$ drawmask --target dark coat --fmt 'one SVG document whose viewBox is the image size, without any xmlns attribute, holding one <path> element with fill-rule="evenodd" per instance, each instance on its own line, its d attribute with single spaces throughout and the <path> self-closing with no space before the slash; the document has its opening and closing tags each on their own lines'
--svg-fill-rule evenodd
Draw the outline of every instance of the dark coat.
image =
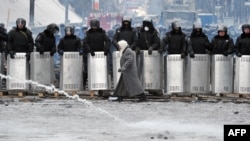
<svg viewBox="0 0 250 141">
<path fill-rule="evenodd" d="M 114 96 L 128 96 L 130 97 L 142 94 L 143 92 L 144 94 L 144 89 L 143 89 L 141 81 L 139 80 L 138 73 L 136 65 L 135 57 L 135 53 L 130 49 L 132 48 L 127 47 L 123 52 L 120 62 L 121 67 L 125 68 L 125 71 L 123 72 L 122 73 L 118 83 L 114 92 Z"/>
<path fill-rule="evenodd" d="M 34 42 L 32 37 L 32 33 L 29 29 L 25 28 L 21 30 L 17 28 L 13 28 L 8 34 L 8 43 L 7 41 L 8 50 L 11 51 L 23 53 L 29 53 L 33 51 L 34 46 Z"/>
<path fill-rule="evenodd" d="M 66 36 L 60 40 L 58 47 L 58 50 L 63 50 L 65 52 L 76 52 L 80 50 L 82 50 L 82 44 L 80 38 L 79 38 L 74 35 L 70 35 L 72 36 Z"/>
<path fill-rule="evenodd" d="M 154 29 L 152 32 L 148 31 L 150 32 L 143 31 L 141 30 L 138 34 L 138 38 L 137 47 L 141 48 L 139 49 L 142 50 L 148 50 L 151 46 L 153 50 L 158 50 L 160 46 L 160 42 L 159 33 L 158 34 L 157 30 Z"/>
<path fill-rule="evenodd" d="M 189 53 L 198 54 L 206 54 L 209 49 L 210 45 L 210 43 L 207 36 L 203 33 L 202 33 L 198 35 L 194 33 L 192 33 L 188 41 L 188 47 Z"/>
<path fill-rule="evenodd" d="M 99 51 L 105 52 L 107 53 L 109 49 L 110 45 L 110 40 L 103 29 L 101 28 L 95 30 L 93 29 L 91 29 L 86 32 L 86 35 L 84 39 L 83 38 L 83 43 L 86 48 L 85 50 L 87 50 L 89 52 L 101 52 Z"/>
<path fill-rule="evenodd" d="M 168 32 L 167 31 L 165 39 L 164 37 L 161 44 L 161 49 L 165 50 L 167 44 L 168 46 L 167 48 L 168 54 L 181 54 L 186 52 L 186 47 L 187 43 L 185 37 L 186 39 L 186 35 L 181 31 L 178 33 L 176 33 L 173 31 L 170 32 Z"/>
<path fill-rule="evenodd" d="M 250 55 L 250 34 L 245 34 L 243 33 L 242 35 L 237 38 L 235 46 L 235 50 L 237 53 L 241 53 L 243 55 Z"/>
<path fill-rule="evenodd" d="M 134 50 L 137 44 L 138 37 L 137 32 L 137 30 L 136 29 L 131 27 L 129 28 L 128 28 L 121 27 L 117 29 L 113 38 L 113 42 L 114 46 L 118 49 L 118 43 L 120 40 L 124 40 L 127 41 L 127 42 L 131 49 L 132 48 Z"/>
<path fill-rule="evenodd" d="M 5 28 L 1 27 L 0 28 L 0 51 L 1 53 L 5 51 L 6 51 L 5 44 L 7 40 L 7 30 Z"/>
<path fill-rule="evenodd" d="M 212 54 L 229 54 L 233 53 L 234 49 L 234 45 L 232 37 L 231 39 L 228 35 L 226 35 L 222 37 L 221 37 L 217 35 L 212 39 L 211 44 L 211 45 L 210 49 Z"/>
<path fill-rule="evenodd" d="M 44 30 L 44 32 L 39 33 L 36 38 L 35 41 L 35 46 L 37 47 L 37 51 L 43 50 L 44 52 L 48 52 L 55 53 L 56 51 L 56 42 L 55 37 L 52 33 L 51 35 L 48 30 Z"/>
</svg>

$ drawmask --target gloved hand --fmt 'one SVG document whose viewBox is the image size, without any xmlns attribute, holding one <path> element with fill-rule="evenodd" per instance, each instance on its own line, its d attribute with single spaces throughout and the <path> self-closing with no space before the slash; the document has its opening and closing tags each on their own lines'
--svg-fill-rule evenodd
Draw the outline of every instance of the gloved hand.
<svg viewBox="0 0 250 141">
<path fill-rule="evenodd" d="M 79 55 L 83 55 L 84 53 L 83 49 L 82 51 L 81 49 L 79 52 Z"/>
<path fill-rule="evenodd" d="M 121 68 L 120 69 L 119 67 L 118 72 L 124 73 L 122 72 L 125 72 L 125 68 L 123 67 Z"/>
<path fill-rule="evenodd" d="M 39 53 L 42 54 L 44 53 L 44 49 L 43 48 L 39 48 Z"/>
<path fill-rule="evenodd" d="M 54 52 L 50 52 L 50 56 L 53 56 L 54 54 Z"/>
<path fill-rule="evenodd" d="M 13 59 L 15 58 L 15 52 L 14 51 L 10 51 L 9 55 L 10 53 L 10 58 Z"/>
<path fill-rule="evenodd" d="M 93 51 L 91 51 L 91 56 L 95 56 L 95 52 Z"/>
<path fill-rule="evenodd" d="M 226 51 L 224 52 L 223 53 L 224 56 L 228 56 L 228 52 Z"/>
<path fill-rule="evenodd" d="M 181 58 L 184 59 L 185 57 L 185 53 L 181 53 Z"/>
<path fill-rule="evenodd" d="M 158 53 L 162 54 L 163 52 L 164 51 L 160 48 L 159 50 L 158 48 Z"/>
<path fill-rule="evenodd" d="M 137 47 L 135 49 L 136 54 L 140 54 L 140 49 L 141 48 Z"/>
<path fill-rule="evenodd" d="M 30 61 L 30 53 L 29 52 L 25 54 L 27 55 L 25 55 L 28 61 L 29 59 Z"/>
<path fill-rule="evenodd" d="M 148 50 L 148 54 L 151 55 L 152 55 L 153 49 L 151 46 Z"/>
<path fill-rule="evenodd" d="M 58 50 L 59 55 L 63 56 L 64 53 L 63 50 Z"/>
<path fill-rule="evenodd" d="M 195 57 L 194 53 L 190 53 L 189 57 L 190 55 L 190 58 L 195 58 Z"/>
<path fill-rule="evenodd" d="M 243 55 L 239 52 L 237 53 L 236 54 L 237 57 L 241 57 Z"/>
<path fill-rule="evenodd" d="M 106 51 L 104 51 L 104 55 L 107 56 L 108 52 Z"/>
</svg>

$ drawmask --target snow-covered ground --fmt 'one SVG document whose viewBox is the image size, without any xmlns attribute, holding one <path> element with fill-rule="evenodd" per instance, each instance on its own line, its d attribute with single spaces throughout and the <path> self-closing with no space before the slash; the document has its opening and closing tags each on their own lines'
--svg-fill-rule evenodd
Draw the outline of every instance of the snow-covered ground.
<svg viewBox="0 0 250 141">
<path fill-rule="evenodd" d="M 51 23 L 55 23 L 57 24 L 64 23 L 65 19 L 65 10 L 64 6 L 61 5 L 58 0 L 35 0 L 35 16 L 34 22 L 35 20 L 35 26 L 44 26 Z M 29 25 L 29 9 L 30 3 L 29 5 L 30 0 L 0 0 L 0 15 L 1 13 L 0 19 L 0 23 L 4 23 L 7 27 L 9 29 L 14 25 L 17 18 L 21 17 L 27 20 L 27 25 Z M 77 15 L 71 10 L 69 8 L 69 19 L 71 23 L 78 23 L 82 21 L 82 18 Z"/>
<path fill-rule="evenodd" d="M 203 102 L 195 103 L 173 102 L 149 102 L 137 103 L 128 101 L 119 103 L 117 102 L 110 102 L 106 100 L 91 100 L 93 106 L 88 106 L 84 103 L 73 100 L 59 99 L 43 99 L 37 102 L 21 102 L 17 99 L 7 100 L 2 98 L 0 101 L 0 141 L 112 141 L 159 141 L 163 140 L 178 141 L 223 141 L 223 124 L 250 124 L 250 104 L 218 103 L 211 103 Z"/>
</svg>

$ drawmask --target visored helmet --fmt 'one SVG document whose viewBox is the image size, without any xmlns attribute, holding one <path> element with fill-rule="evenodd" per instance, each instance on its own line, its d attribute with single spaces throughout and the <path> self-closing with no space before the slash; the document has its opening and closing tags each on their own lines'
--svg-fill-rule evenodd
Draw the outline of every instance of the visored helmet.
<svg viewBox="0 0 250 141">
<path fill-rule="evenodd" d="M 122 22 L 127 21 L 131 23 L 132 21 L 131 17 L 127 16 L 125 16 L 122 18 Z"/>
<path fill-rule="evenodd" d="M 180 22 L 176 21 L 175 21 L 171 23 L 171 26 L 173 30 L 178 29 L 176 30 L 180 30 L 181 26 Z"/>
<path fill-rule="evenodd" d="M 25 27 L 26 25 L 26 20 L 22 18 L 18 18 L 16 21 L 16 24 L 17 26 L 21 24 L 22 25 Z"/>
<path fill-rule="evenodd" d="M 246 24 L 242 25 L 242 32 L 244 32 L 244 29 L 248 28 L 249 29 L 250 29 L 250 25 L 249 24 Z"/>
<path fill-rule="evenodd" d="M 100 21 L 96 19 L 92 19 L 90 22 L 90 27 L 93 28 L 100 28 Z"/>
<path fill-rule="evenodd" d="M 54 23 L 52 23 L 47 26 L 47 30 L 48 30 L 50 34 L 55 34 L 59 32 L 59 27 Z"/>
<path fill-rule="evenodd" d="M 65 34 L 72 34 L 73 36 L 74 32 L 74 28 L 76 28 L 72 25 L 67 25 L 65 28 Z"/>
<path fill-rule="evenodd" d="M 218 28 L 218 32 L 221 31 L 227 32 L 227 27 L 224 25 L 219 25 Z"/>
</svg>

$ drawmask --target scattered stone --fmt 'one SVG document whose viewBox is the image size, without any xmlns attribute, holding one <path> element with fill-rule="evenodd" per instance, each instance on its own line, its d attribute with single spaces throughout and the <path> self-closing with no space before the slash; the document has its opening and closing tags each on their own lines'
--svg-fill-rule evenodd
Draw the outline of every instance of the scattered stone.
<svg viewBox="0 0 250 141">
<path fill-rule="evenodd" d="M 237 111 L 235 112 L 234 113 L 234 114 L 238 114 L 240 112 Z"/>
<path fill-rule="evenodd" d="M 149 138 L 152 139 L 154 139 L 154 137 Z"/>
</svg>

